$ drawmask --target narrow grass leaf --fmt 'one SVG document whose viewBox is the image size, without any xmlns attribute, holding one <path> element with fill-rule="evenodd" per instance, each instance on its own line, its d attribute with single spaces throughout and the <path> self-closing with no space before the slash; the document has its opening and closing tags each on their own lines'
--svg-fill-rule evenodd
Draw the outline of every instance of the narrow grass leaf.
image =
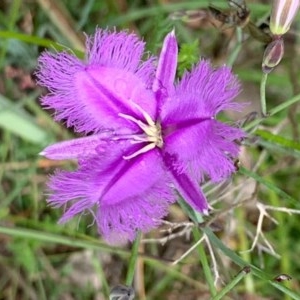
<svg viewBox="0 0 300 300">
<path fill-rule="evenodd" d="M 218 294 L 214 296 L 212 300 L 218 300 L 223 299 L 224 296 L 229 292 L 251 271 L 251 268 L 249 267 L 244 267 L 234 278 L 234 279 L 225 286 Z"/>
<path fill-rule="evenodd" d="M 0 31 L 0 38 L 13 39 L 19 40 L 28 43 L 33 44 L 47 48 L 54 49 L 58 51 L 67 50 L 71 50 L 65 46 L 64 46 L 49 39 L 37 37 L 38 36 L 29 35 L 15 32 L 11 31 Z M 84 55 L 82 51 L 74 49 L 72 49 L 72 52 L 78 57 L 83 59 Z"/>
<path fill-rule="evenodd" d="M 300 151 L 300 144 L 299 142 L 288 139 L 282 136 L 276 135 L 266 130 L 259 129 L 255 131 L 255 134 L 267 141 L 277 144 L 278 144 L 284 147 Z"/>
<path fill-rule="evenodd" d="M 257 174 L 243 167 L 242 166 L 239 170 L 239 174 L 240 173 L 247 176 L 252 178 L 258 182 L 262 184 L 281 197 L 285 199 L 294 203 L 297 203 L 296 199 L 292 197 L 288 194 L 282 190 L 272 183 L 266 180 Z"/>
<path fill-rule="evenodd" d="M 26 111 L 20 108 L 16 108 L 11 101 L 4 97 L 5 96 L 0 95 L 0 127 L 13 133 L 19 136 L 24 139 L 33 143 L 43 145 L 47 143 L 48 137 L 47 133 L 37 125 L 33 117 L 29 115 Z"/>
<path fill-rule="evenodd" d="M 211 243 L 232 260 L 233 262 L 242 267 L 245 267 L 250 266 L 251 270 L 252 273 L 257 277 L 266 281 L 277 289 L 281 291 L 285 294 L 290 296 L 291 298 L 296 300 L 300 300 L 300 298 L 299 294 L 288 288 L 283 285 L 276 282 L 272 279 L 273 277 L 268 274 L 264 272 L 256 266 L 247 264 L 244 260 L 233 251 L 223 244 L 223 242 L 214 234 L 210 228 L 202 228 L 203 232 L 207 235 Z"/>
</svg>

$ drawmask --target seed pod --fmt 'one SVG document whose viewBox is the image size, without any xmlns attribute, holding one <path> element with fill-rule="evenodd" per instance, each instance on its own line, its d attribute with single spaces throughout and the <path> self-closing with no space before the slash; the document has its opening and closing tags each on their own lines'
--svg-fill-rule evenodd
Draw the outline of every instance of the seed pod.
<svg viewBox="0 0 300 300">
<path fill-rule="evenodd" d="M 278 38 L 271 42 L 266 48 L 264 53 L 262 65 L 262 69 L 264 73 L 270 73 L 280 62 L 283 56 L 284 52 L 284 43 L 282 38 Z"/>
</svg>

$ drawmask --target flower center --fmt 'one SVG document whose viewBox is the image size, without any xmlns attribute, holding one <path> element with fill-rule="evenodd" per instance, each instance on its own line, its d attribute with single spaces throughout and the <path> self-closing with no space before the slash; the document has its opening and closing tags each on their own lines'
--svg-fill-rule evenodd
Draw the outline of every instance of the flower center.
<svg viewBox="0 0 300 300">
<path fill-rule="evenodd" d="M 161 126 L 159 123 L 155 123 L 152 119 L 150 115 L 145 111 L 137 104 L 133 102 L 133 106 L 141 113 L 145 120 L 146 121 L 142 121 L 137 119 L 129 115 L 121 113 L 118 114 L 119 116 L 136 124 L 142 129 L 144 134 L 138 135 L 133 135 L 131 141 L 132 144 L 144 143 L 148 143 L 147 145 L 130 155 L 122 157 L 125 159 L 130 159 L 155 148 L 156 147 L 163 148 L 163 141 L 162 137 Z"/>
</svg>

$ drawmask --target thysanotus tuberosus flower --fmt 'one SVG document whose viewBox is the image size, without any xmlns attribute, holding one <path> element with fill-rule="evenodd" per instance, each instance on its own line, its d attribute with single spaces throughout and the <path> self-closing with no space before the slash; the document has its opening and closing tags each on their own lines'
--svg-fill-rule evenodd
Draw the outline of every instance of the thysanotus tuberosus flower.
<svg viewBox="0 0 300 300">
<path fill-rule="evenodd" d="M 297 13 L 299 8 L 300 2 L 299 0 L 274 0 L 270 19 L 270 30 L 272 34 L 276 36 L 280 36 L 286 33 L 289 29 L 293 20 L 295 17 Z"/>
<path fill-rule="evenodd" d="M 64 222 L 77 215 L 89 210 L 93 215 L 100 232 L 109 243 L 115 244 L 134 239 L 138 230 L 146 232 L 157 226 L 162 218 L 166 215 L 169 205 L 177 200 L 178 192 L 194 209 L 206 214 L 209 206 L 198 184 L 208 177 L 215 182 L 230 176 L 235 170 L 233 160 L 238 154 L 239 148 L 236 143 L 243 135 L 242 131 L 216 120 L 215 116 L 224 109 L 239 109 L 239 105 L 232 100 L 239 91 L 239 85 L 236 78 L 226 66 L 214 70 L 206 60 L 201 60 L 190 73 L 186 73 L 179 82 L 174 83 L 177 63 L 177 43 L 174 32 L 169 33 L 165 39 L 161 53 L 155 69 L 154 58 L 150 57 L 142 63 L 144 44 L 136 35 L 125 32 L 118 33 L 98 29 L 93 37 L 88 38 L 86 60 L 82 61 L 68 53 L 43 53 L 39 60 L 38 82 L 49 89 L 50 93 L 42 98 L 43 107 L 54 109 L 54 118 L 59 121 L 63 120 L 68 127 L 73 127 L 76 132 L 84 134 L 84 137 L 51 145 L 41 153 L 51 159 L 76 159 L 79 167 L 74 171 L 57 171 L 51 178 L 49 184 L 49 203 L 56 207 L 65 207 L 65 211 L 60 221 Z"/>
</svg>

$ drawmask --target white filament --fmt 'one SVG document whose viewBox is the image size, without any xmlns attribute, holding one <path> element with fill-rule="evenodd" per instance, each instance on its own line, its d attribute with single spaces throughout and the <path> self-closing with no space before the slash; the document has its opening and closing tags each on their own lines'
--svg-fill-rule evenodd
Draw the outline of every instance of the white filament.
<svg viewBox="0 0 300 300">
<path fill-rule="evenodd" d="M 122 157 L 125 159 L 130 159 L 135 157 L 143 153 L 145 153 L 157 147 L 162 148 L 163 144 L 163 141 L 161 133 L 161 128 L 160 124 L 154 122 L 149 114 L 145 111 L 136 103 L 132 102 L 133 106 L 141 113 L 145 120 L 145 122 L 137 119 L 132 116 L 126 114 L 120 113 L 117 115 L 136 124 L 142 129 L 145 135 L 132 135 L 131 143 L 134 144 L 145 142 L 149 143 L 144 147 L 130 155 Z"/>
</svg>

